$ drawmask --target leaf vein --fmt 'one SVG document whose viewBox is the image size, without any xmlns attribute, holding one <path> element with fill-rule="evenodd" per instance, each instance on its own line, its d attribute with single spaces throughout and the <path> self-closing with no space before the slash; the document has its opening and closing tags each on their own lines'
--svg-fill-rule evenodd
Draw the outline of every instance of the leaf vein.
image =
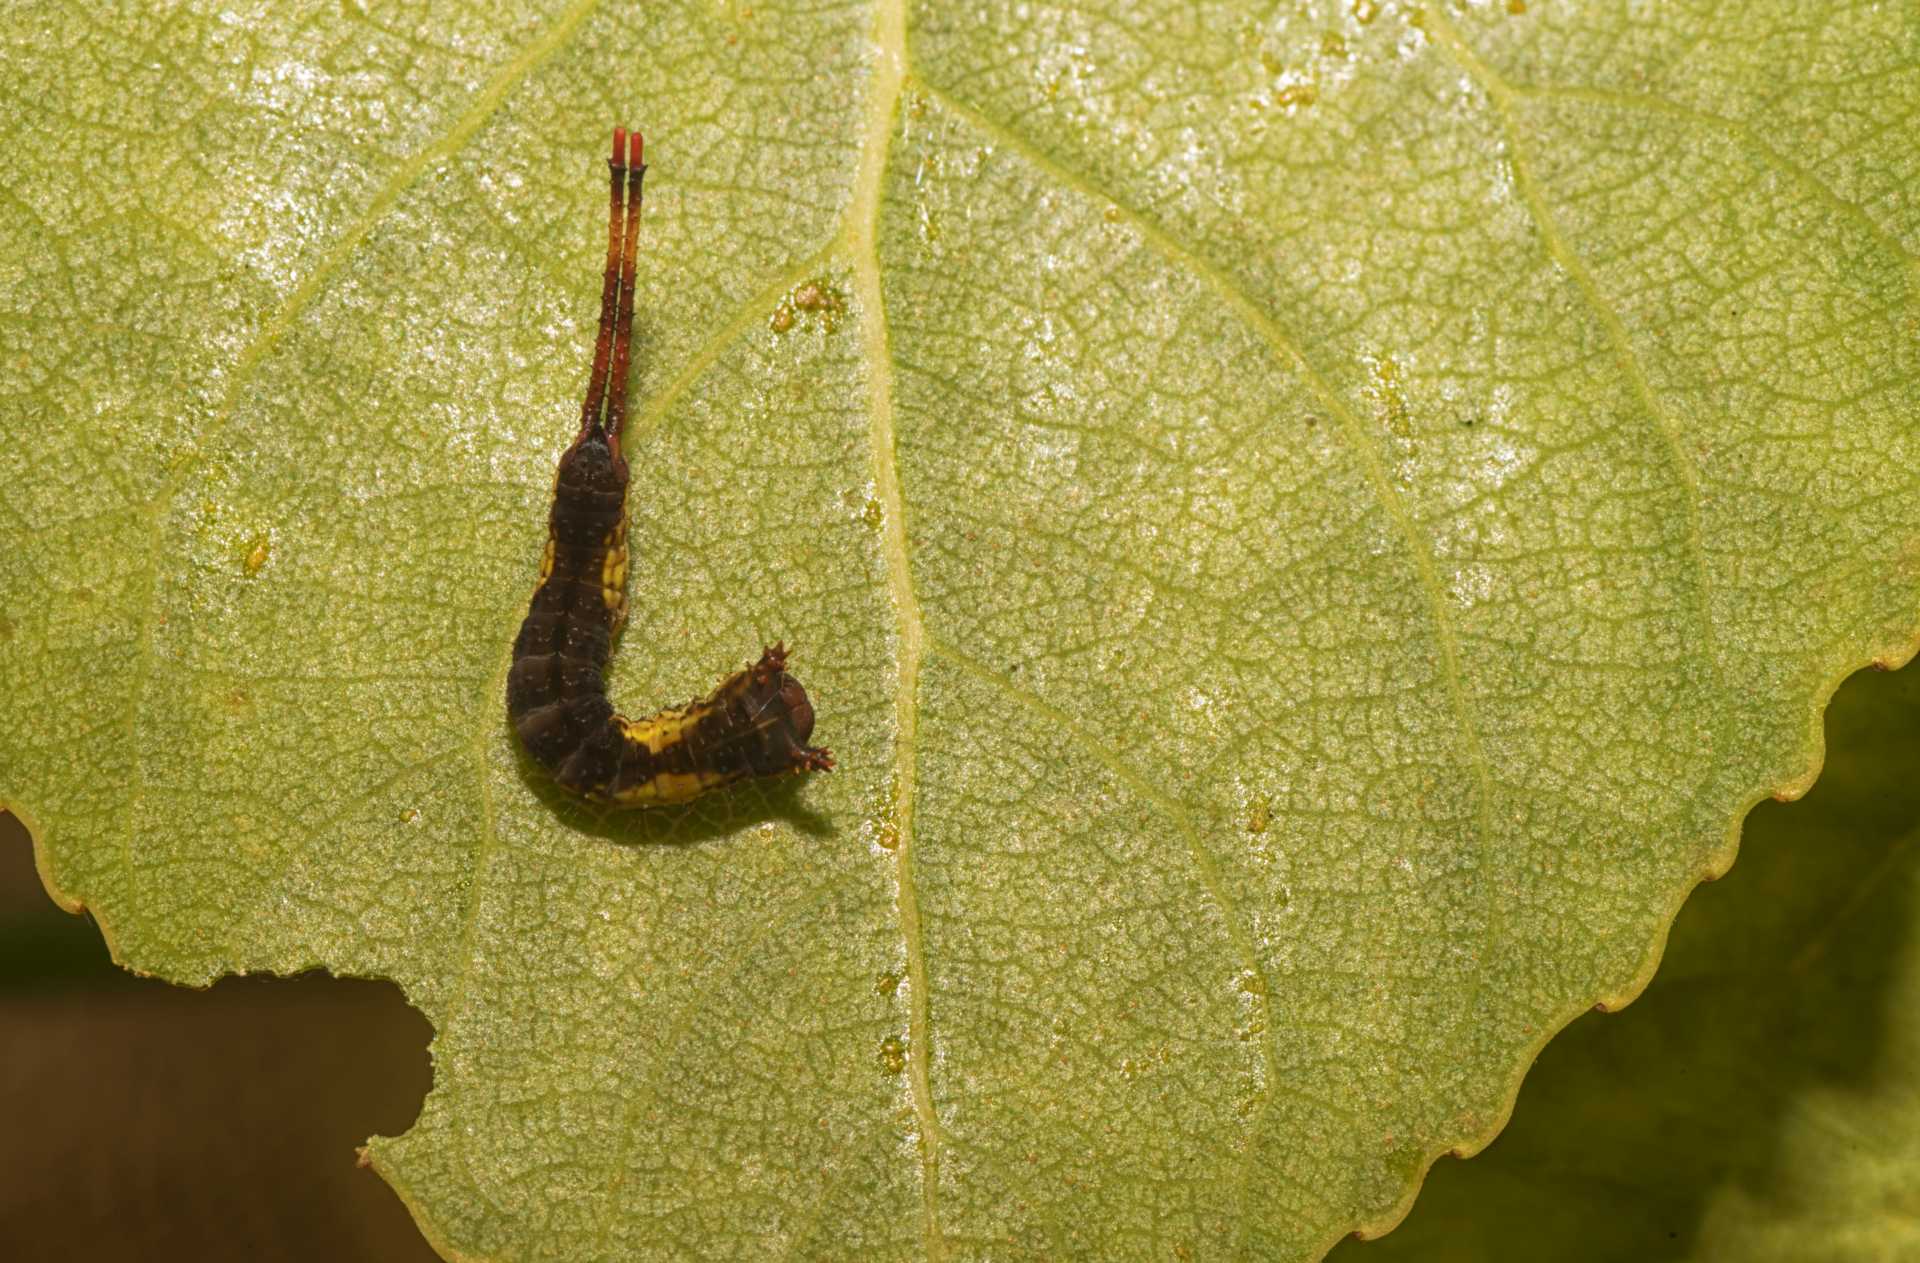
<svg viewBox="0 0 1920 1263">
<path fill-rule="evenodd" d="M 1474 777 L 1477 796 L 1476 845 L 1482 878 L 1479 887 L 1486 914 L 1486 940 L 1489 946 L 1502 933 L 1499 903 L 1488 877 L 1493 855 L 1491 822 L 1493 783 L 1491 767 L 1469 709 L 1456 632 L 1447 613 L 1431 548 L 1386 473 L 1378 447 L 1349 405 L 1295 343 L 1234 278 L 1144 212 L 1103 189 L 1081 171 L 1047 155 L 1015 131 L 997 121 L 943 87 L 917 78 L 914 85 L 970 124 L 999 139 L 1021 157 L 1066 186 L 1109 203 L 1157 252 L 1188 269 L 1271 348 L 1281 363 L 1292 366 L 1321 405 L 1337 419 L 1367 481 L 1402 542 L 1415 569 L 1440 656 L 1439 666 L 1465 759 Z M 1247 1216 L 1239 1216 L 1244 1231 Z"/>
</svg>

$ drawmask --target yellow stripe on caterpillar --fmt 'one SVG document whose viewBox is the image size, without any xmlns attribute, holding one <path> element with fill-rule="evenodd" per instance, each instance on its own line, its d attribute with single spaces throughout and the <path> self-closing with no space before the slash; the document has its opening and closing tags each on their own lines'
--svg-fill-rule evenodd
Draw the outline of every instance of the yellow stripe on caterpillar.
<svg viewBox="0 0 1920 1263">
<path fill-rule="evenodd" d="M 638 721 L 616 716 L 615 721 L 619 726 L 625 739 L 643 746 L 654 756 L 663 756 L 686 741 L 690 732 L 715 708 L 708 702 L 670 709 Z"/>
<path fill-rule="evenodd" d="M 617 631 L 624 623 L 627 611 L 626 587 L 628 554 L 628 519 L 623 507 L 619 522 L 602 546 L 606 549 L 602 563 L 600 577 L 603 601 L 611 614 L 613 628 Z"/>
<path fill-rule="evenodd" d="M 644 782 L 609 794 L 605 801 L 620 806 L 671 805 L 688 801 L 708 791 L 745 778 L 740 774 L 727 774 L 715 772 L 694 772 L 690 773 L 657 773 Z"/>
</svg>

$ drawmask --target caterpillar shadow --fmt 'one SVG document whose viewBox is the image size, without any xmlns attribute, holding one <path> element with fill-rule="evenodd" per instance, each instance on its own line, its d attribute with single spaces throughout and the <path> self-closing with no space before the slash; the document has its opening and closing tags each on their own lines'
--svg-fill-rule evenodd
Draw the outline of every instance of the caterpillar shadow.
<svg viewBox="0 0 1920 1263">
<path fill-rule="evenodd" d="M 682 805 L 622 808 L 592 804 L 564 790 L 514 741 L 516 771 L 525 785 L 565 828 L 581 835 L 628 846 L 691 846 L 728 839 L 757 825 L 775 820 L 812 839 L 826 838 L 837 832 L 833 817 L 818 810 L 806 800 L 810 776 L 786 776 L 775 780 L 749 781 L 709 793 Z"/>
</svg>

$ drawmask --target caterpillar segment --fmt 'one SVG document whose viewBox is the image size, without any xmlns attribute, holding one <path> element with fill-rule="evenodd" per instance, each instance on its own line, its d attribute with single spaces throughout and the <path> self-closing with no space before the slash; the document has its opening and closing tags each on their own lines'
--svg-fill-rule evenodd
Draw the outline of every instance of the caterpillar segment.
<svg viewBox="0 0 1920 1263">
<path fill-rule="evenodd" d="M 766 649 L 758 661 L 724 679 L 710 695 L 637 721 L 617 714 L 606 692 L 605 670 L 627 613 L 628 525 L 626 505 L 629 471 L 620 444 L 626 416 L 637 244 L 644 172 L 642 136 L 615 128 L 610 162 L 609 241 L 593 362 L 577 435 L 560 459 L 540 575 L 515 643 L 507 690 L 508 715 L 525 750 L 560 786 L 589 800 L 622 806 L 671 805 L 738 781 L 832 769 L 829 751 L 808 745 L 815 714 L 804 687 L 787 671 L 784 643 Z"/>
</svg>

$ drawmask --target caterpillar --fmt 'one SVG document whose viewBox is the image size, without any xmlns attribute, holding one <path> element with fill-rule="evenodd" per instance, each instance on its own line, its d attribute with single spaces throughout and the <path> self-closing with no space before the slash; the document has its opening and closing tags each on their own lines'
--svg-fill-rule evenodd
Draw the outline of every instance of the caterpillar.
<svg viewBox="0 0 1920 1263">
<path fill-rule="evenodd" d="M 539 578 L 513 648 L 507 687 L 508 716 L 524 749 L 561 787 L 592 801 L 623 806 L 675 804 L 739 780 L 832 769 L 830 751 L 807 745 L 815 721 L 806 688 L 785 671 L 787 651 L 782 642 L 766 649 L 757 662 L 723 680 L 710 695 L 635 721 L 614 712 L 604 678 L 612 647 L 627 615 L 628 516 L 625 503 L 630 473 L 620 446 L 626 413 L 638 228 L 645 170 L 642 134 L 618 127 L 613 132 L 608 247 L 596 344 L 577 436 L 560 458 Z"/>
</svg>

